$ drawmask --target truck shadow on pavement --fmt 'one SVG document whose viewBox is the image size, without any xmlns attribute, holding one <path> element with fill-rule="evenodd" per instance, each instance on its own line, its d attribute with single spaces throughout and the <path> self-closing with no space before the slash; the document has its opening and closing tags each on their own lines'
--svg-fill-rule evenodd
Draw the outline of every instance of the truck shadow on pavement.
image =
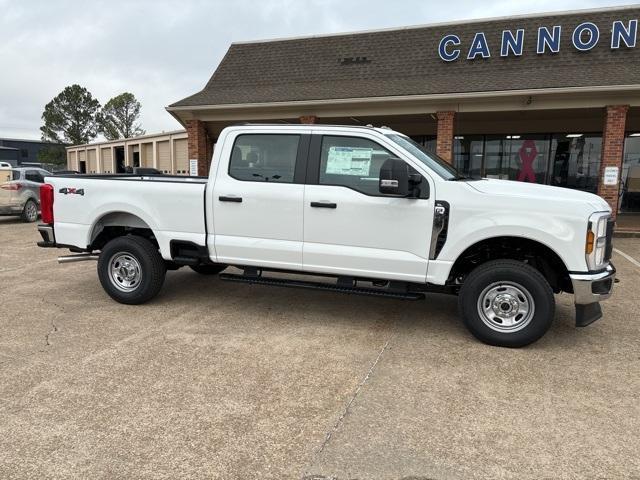
<svg viewBox="0 0 640 480">
<path fill-rule="evenodd" d="M 458 316 L 457 297 L 450 295 L 431 293 L 423 300 L 400 300 L 276 286 L 238 284 L 221 280 L 216 277 L 201 276 L 186 270 L 168 273 L 164 288 L 154 303 L 181 302 L 206 305 L 208 311 L 240 310 L 245 317 L 263 319 L 266 314 L 278 321 L 285 319 L 299 323 L 316 322 L 359 325 L 370 324 L 371 329 L 411 329 L 414 335 L 456 336 L 457 341 L 477 342 L 466 329 Z M 577 342 L 582 336 L 574 326 L 573 305 L 567 304 L 569 296 L 559 296 L 554 324 L 544 338 L 526 348 L 549 347 Z"/>
</svg>

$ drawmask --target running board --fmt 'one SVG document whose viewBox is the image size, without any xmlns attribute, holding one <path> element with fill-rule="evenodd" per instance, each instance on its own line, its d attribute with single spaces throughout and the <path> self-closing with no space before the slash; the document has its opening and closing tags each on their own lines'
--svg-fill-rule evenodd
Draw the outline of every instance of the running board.
<svg viewBox="0 0 640 480">
<path fill-rule="evenodd" d="M 423 293 L 384 289 L 342 286 L 338 285 L 307 281 L 275 278 L 270 278 L 259 276 L 222 273 L 218 276 L 221 280 L 228 281 L 252 284 L 257 284 L 296 288 L 300 288 L 320 290 L 342 293 L 371 296 L 410 300 L 418 300 L 426 298 Z"/>
</svg>

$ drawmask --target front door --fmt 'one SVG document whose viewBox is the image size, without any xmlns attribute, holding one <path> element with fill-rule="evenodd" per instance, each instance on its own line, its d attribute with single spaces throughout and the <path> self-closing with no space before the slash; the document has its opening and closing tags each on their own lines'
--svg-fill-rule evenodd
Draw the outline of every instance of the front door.
<svg viewBox="0 0 640 480">
<path fill-rule="evenodd" d="M 233 265 L 263 266 L 273 268 L 301 270 L 302 265 L 304 173 L 309 136 L 293 132 L 284 134 L 243 133 L 224 141 L 232 147 L 221 155 L 221 161 L 216 177 L 213 200 L 213 212 L 215 256 L 218 262 Z"/>
<path fill-rule="evenodd" d="M 433 187 L 429 196 L 428 178 L 423 178 L 420 198 L 403 198 L 379 193 L 379 170 L 387 158 L 401 156 L 382 146 L 373 139 L 332 135 L 313 135 L 304 201 L 304 241 L 303 262 L 305 271 L 343 275 L 420 282 L 425 283 L 433 218 Z M 417 171 L 407 165 L 411 174 Z"/>
</svg>

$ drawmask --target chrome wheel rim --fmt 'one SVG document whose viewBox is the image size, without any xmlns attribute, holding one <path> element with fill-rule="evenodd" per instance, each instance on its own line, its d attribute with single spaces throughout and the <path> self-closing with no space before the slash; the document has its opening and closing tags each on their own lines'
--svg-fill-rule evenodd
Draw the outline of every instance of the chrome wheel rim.
<svg viewBox="0 0 640 480">
<path fill-rule="evenodd" d="M 513 333 L 524 329 L 531 321 L 535 312 L 535 305 L 532 296 L 526 288 L 516 282 L 495 282 L 486 287 L 479 296 L 477 307 L 478 313 L 483 323 L 493 330 L 503 333 Z"/>
<path fill-rule="evenodd" d="M 27 203 L 26 210 L 26 216 L 29 221 L 35 221 L 37 218 L 37 206 L 31 201 Z"/>
<path fill-rule="evenodd" d="M 125 292 L 130 292 L 136 289 L 140 284 L 142 277 L 140 264 L 136 258 L 132 255 L 127 253 L 119 253 L 112 256 L 109 262 L 109 267 L 110 279 L 113 285 L 119 290 Z"/>
</svg>

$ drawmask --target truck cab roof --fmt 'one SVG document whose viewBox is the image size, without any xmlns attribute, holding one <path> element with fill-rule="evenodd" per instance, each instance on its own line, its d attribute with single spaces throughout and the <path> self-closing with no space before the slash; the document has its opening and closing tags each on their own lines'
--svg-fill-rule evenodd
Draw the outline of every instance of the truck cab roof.
<svg viewBox="0 0 640 480">
<path fill-rule="evenodd" d="M 293 127 L 297 129 L 319 130 L 320 129 L 324 130 L 331 129 L 343 130 L 348 129 L 363 129 L 377 132 L 383 134 L 396 133 L 394 134 L 405 135 L 400 132 L 395 131 L 388 127 L 384 126 L 376 127 L 370 124 L 366 125 L 351 125 L 329 124 L 299 124 L 267 123 L 245 122 L 232 125 L 226 128 L 243 127 L 262 127 L 287 129 Z"/>
</svg>

